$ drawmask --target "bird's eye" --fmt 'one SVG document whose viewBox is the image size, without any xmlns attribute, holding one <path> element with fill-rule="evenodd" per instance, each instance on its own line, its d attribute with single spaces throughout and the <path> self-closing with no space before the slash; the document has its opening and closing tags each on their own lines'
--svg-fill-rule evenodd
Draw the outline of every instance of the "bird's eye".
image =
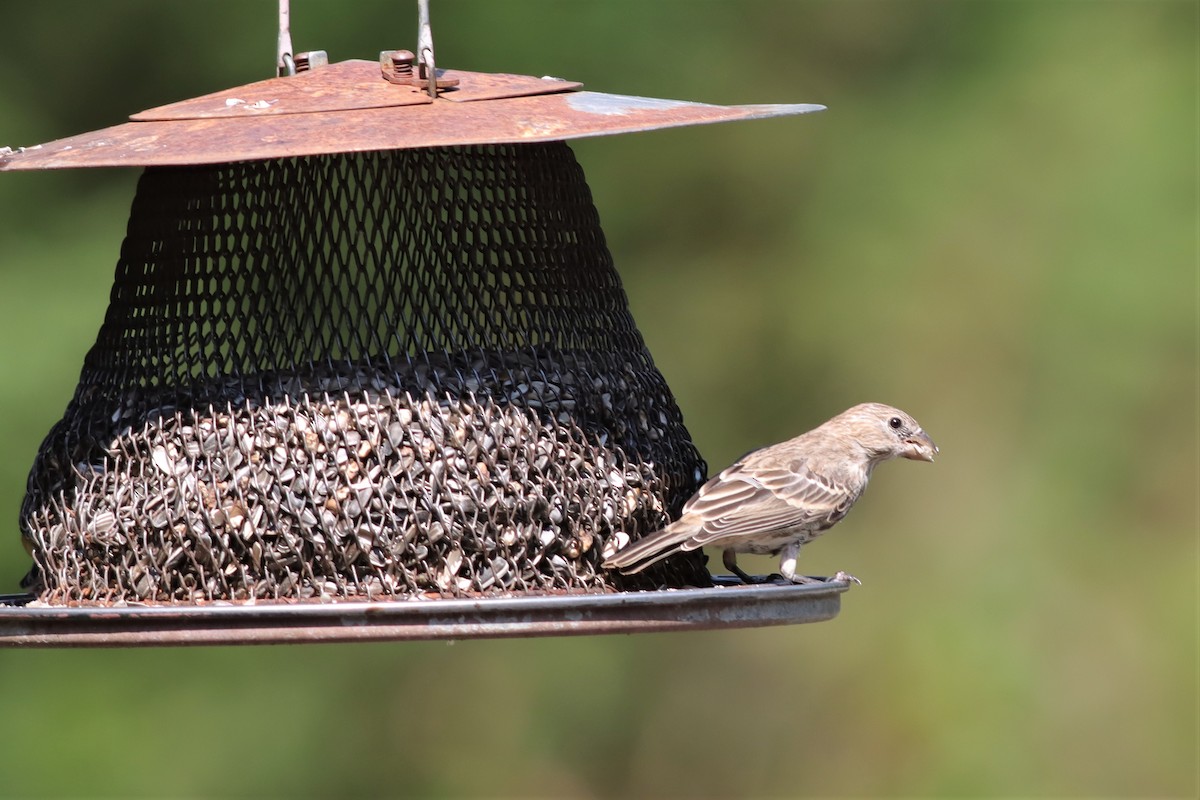
<svg viewBox="0 0 1200 800">
<path fill-rule="evenodd" d="M 889 421 L 889 425 L 892 429 L 899 430 L 902 426 L 902 420 L 898 417 L 892 417 Z"/>
</svg>

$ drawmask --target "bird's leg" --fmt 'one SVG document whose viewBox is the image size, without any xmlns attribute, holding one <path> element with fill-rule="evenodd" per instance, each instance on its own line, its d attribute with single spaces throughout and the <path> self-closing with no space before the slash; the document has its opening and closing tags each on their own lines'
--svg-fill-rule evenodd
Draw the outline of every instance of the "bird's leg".
<svg viewBox="0 0 1200 800">
<path fill-rule="evenodd" d="M 804 584 L 821 583 L 822 581 L 806 576 L 796 574 L 796 563 L 801 546 L 800 542 L 793 542 L 783 548 L 780 555 L 780 575 L 791 583 Z"/>
<path fill-rule="evenodd" d="M 748 574 L 737 565 L 736 552 L 731 549 L 724 549 L 722 556 L 722 561 L 725 568 L 735 575 L 745 584 L 750 585 L 764 582 L 762 578 L 756 578 Z"/>
</svg>

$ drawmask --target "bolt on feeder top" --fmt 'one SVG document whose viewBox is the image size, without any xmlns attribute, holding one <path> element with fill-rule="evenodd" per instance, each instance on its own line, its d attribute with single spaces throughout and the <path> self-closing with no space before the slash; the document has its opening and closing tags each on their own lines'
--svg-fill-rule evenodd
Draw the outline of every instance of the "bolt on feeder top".
<svg viewBox="0 0 1200 800">
<path fill-rule="evenodd" d="M 137 113 L 127 124 L 0 154 L 0 171 L 110 166 L 144 166 L 104 323 L 84 363 L 76 394 L 38 452 L 21 515 L 22 533 L 34 557 L 29 596 L 0 605 L 0 645 L 103 645 L 506 636 L 734 627 L 816 621 L 836 616 L 844 584 L 733 587 L 711 579 L 698 552 L 672 559 L 644 575 L 623 577 L 600 568 L 604 555 L 668 523 L 703 480 L 706 467 L 691 441 L 678 408 L 633 322 L 581 170 L 563 140 L 678 126 L 806 113 L 816 105 L 720 106 L 589 92 L 559 79 L 435 69 L 430 45 L 366 60 L 328 64 L 322 52 L 281 56 L 281 71 L 290 74 Z"/>
</svg>

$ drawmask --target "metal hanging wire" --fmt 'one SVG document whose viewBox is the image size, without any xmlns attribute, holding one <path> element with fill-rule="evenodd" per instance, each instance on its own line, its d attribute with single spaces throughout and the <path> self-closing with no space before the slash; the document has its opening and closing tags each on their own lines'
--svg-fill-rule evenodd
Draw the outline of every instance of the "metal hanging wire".
<svg viewBox="0 0 1200 800">
<path fill-rule="evenodd" d="M 437 98 L 437 77 L 435 64 L 433 40 L 429 12 L 429 0 L 418 0 L 418 62 L 427 81 L 427 89 L 431 98 Z"/>
<path fill-rule="evenodd" d="M 281 77 L 296 75 L 296 70 L 290 28 L 290 0 L 279 0 L 279 27 L 277 41 L 277 57 L 276 61 L 277 75 Z"/>
<path fill-rule="evenodd" d="M 457 81 L 444 81 L 439 83 L 435 60 L 433 37 L 430 19 L 429 0 L 418 0 L 418 42 L 416 58 L 419 78 L 425 82 L 426 89 L 430 97 L 436 99 L 439 85 L 453 85 Z M 280 77 L 293 76 L 310 65 L 305 63 L 298 66 L 297 61 L 307 62 L 302 53 L 298 58 L 294 51 L 290 28 L 290 0 L 279 0 L 278 9 L 278 25 L 276 67 L 276 74 Z"/>
</svg>

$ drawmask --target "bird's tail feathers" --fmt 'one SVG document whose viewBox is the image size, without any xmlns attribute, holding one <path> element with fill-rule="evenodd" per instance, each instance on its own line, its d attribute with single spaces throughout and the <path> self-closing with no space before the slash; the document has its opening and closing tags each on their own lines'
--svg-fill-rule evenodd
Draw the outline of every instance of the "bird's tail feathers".
<svg viewBox="0 0 1200 800">
<path fill-rule="evenodd" d="M 693 532 L 688 524 L 681 525 L 682 519 L 661 530 L 632 543 L 603 561 L 604 568 L 615 568 L 626 574 L 635 574 L 679 552 L 695 548 L 686 546 Z"/>
</svg>

